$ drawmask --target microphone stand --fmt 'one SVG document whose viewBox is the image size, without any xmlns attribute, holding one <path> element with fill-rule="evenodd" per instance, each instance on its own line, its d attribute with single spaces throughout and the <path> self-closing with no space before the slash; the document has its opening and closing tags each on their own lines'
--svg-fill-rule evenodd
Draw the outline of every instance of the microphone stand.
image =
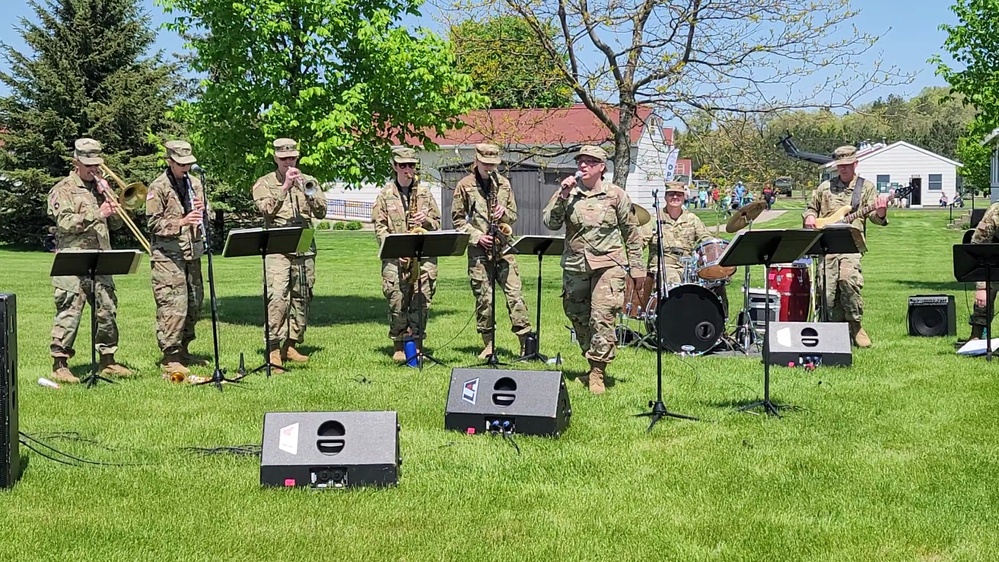
<svg viewBox="0 0 999 562">
<path fill-rule="evenodd" d="M 657 393 L 655 401 L 649 401 L 650 411 L 635 415 L 637 417 L 651 417 L 651 422 L 646 431 L 650 433 L 656 423 L 665 417 L 670 417 L 697 421 L 696 417 L 670 412 L 665 405 L 663 399 L 663 347 L 662 339 L 664 318 L 656 310 L 655 315 L 657 362 Z M 663 302 L 662 282 L 664 278 L 663 259 L 663 244 L 659 202 L 658 197 L 658 190 L 653 190 L 653 206 L 656 223 L 656 232 L 658 249 L 656 282 L 657 310 Z"/>
<path fill-rule="evenodd" d="M 215 384 L 220 391 L 224 382 L 239 383 L 246 374 L 245 370 L 242 366 L 242 360 L 238 378 L 233 379 L 227 378 L 220 366 L 220 358 L 218 328 L 218 310 L 214 279 L 212 237 L 208 211 L 208 190 L 204 175 L 204 170 L 199 167 L 197 168 L 202 184 L 205 198 L 201 225 L 206 251 L 208 267 L 208 281 L 209 287 L 213 342 L 214 368 L 213 375 L 209 380 L 197 383 L 195 385 Z M 193 203 L 194 192 L 191 186 L 189 176 L 185 175 L 190 195 L 192 207 Z"/>
</svg>

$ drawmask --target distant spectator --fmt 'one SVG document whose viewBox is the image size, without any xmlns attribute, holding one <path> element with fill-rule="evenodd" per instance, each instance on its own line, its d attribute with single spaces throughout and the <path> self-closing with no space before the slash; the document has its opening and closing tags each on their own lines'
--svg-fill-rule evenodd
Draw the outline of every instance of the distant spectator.
<svg viewBox="0 0 999 562">
<path fill-rule="evenodd" d="M 712 187 L 712 191 L 711 195 L 713 204 L 716 205 L 719 203 L 720 199 L 720 191 L 716 184 Z"/>
<path fill-rule="evenodd" d="M 700 208 L 706 208 L 707 204 L 707 189 L 702 186 L 698 192 L 698 204 Z"/>
<path fill-rule="evenodd" d="M 773 189 L 770 184 L 771 183 L 766 183 L 762 191 L 762 197 L 766 204 L 766 208 L 770 210 L 773 203 L 773 197 L 774 193 Z"/>
<path fill-rule="evenodd" d="M 738 181 L 733 191 L 732 196 L 733 203 L 735 204 L 734 209 L 738 209 L 742 206 L 744 197 L 746 192 L 746 189 L 742 182 Z"/>
<path fill-rule="evenodd" d="M 941 196 L 939 202 L 939 206 L 942 207 L 946 207 L 948 204 L 948 199 L 946 195 L 947 194 L 941 194 Z"/>
</svg>

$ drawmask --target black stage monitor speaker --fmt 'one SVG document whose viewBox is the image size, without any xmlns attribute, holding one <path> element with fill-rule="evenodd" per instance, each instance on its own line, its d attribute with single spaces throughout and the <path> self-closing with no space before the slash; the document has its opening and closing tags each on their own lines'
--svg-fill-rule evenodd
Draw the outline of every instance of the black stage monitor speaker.
<svg viewBox="0 0 999 562">
<path fill-rule="evenodd" d="M 493 432 L 514 433 L 528 435 L 559 436 L 568 428 L 571 415 L 570 401 L 561 371 L 537 371 L 458 368 L 452 370 L 445 415 L 445 429 L 461 431 L 470 434 Z"/>
<path fill-rule="evenodd" d="M 14 486 L 20 475 L 18 411 L 17 379 L 16 299 L 14 294 L 0 294 L 0 488 L 10 488 Z"/>
<path fill-rule="evenodd" d="M 364 486 L 385 486 L 397 484 L 401 471 L 398 416 L 394 411 L 377 412 L 296 412 L 266 413 L 264 417 L 260 473 L 261 485 L 268 486 L 324 488 L 348 488 Z"/>
<path fill-rule="evenodd" d="M 908 327 L 910 336 L 924 336 L 928 337 L 943 336 L 957 336 L 955 297 L 953 295 L 918 295 L 908 297 Z"/>
<path fill-rule="evenodd" d="M 852 362 L 852 350 L 848 323 L 842 322 L 777 322 L 770 324 L 769 335 L 770 364 L 787 366 L 792 364 L 798 366 L 806 364 L 832 366 L 850 366 Z"/>
<path fill-rule="evenodd" d="M 987 209 L 988 208 L 978 208 L 971 211 L 969 226 L 970 229 L 975 229 L 981 221 Z"/>
</svg>

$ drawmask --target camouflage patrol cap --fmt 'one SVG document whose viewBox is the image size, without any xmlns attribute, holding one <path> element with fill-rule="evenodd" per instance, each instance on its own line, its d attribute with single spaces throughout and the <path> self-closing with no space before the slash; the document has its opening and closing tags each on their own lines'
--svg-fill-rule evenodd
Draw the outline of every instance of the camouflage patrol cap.
<svg viewBox="0 0 999 562">
<path fill-rule="evenodd" d="M 180 140 L 166 141 L 165 146 L 168 158 L 181 165 L 189 165 L 198 162 L 192 153 L 192 147 L 188 142 Z"/>
<path fill-rule="evenodd" d="M 847 145 L 836 148 L 833 154 L 835 165 L 845 165 L 857 162 L 856 154 L 858 150 L 853 146 Z"/>
<path fill-rule="evenodd" d="M 97 141 L 90 138 L 82 138 L 75 141 L 74 149 L 74 159 L 87 166 L 93 166 L 103 164 L 103 159 L 101 156 L 102 145 Z"/>
<path fill-rule="evenodd" d="M 666 188 L 664 193 L 677 192 L 684 194 L 686 194 L 685 184 L 683 182 L 671 181 L 667 181 L 666 184 Z"/>
<path fill-rule="evenodd" d="M 575 160 L 585 156 L 591 157 L 597 159 L 601 162 L 606 162 L 608 156 L 605 150 L 598 146 L 586 145 L 581 148 L 575 157 Z"/>
<path fill-rule="evenodd" d="M 400 164 L 408 163 L 417 164 L 419 161 L 416 156 L 416 152 L 414 149 L 407 147 L 398 147 L 393 149 L 393 157 L 392 159 L 393 163 Z"/>
<path fill-rule="evenodd" d="M 299 157 L 299 152 L 297 147 L 297 143 L 295 140 L 288 138 L 280 138 L 273 141 L 273 145 L 275 152 L 275 156 L 278 158 Z"/>
<path fill-rule="evenodd" d="M 500 164 L 502 160 L 500 148 L 496 145 L 487 143 L 483 143 L 475 145 L 475 155 L 476 159 L 484 164 Z"/>
</svg>

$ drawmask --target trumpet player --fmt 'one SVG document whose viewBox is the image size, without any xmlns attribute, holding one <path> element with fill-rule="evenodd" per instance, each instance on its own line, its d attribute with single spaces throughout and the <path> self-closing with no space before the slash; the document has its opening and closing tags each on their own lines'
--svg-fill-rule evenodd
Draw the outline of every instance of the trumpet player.
<svg viewBox="0 0 999 562">
<path fill-rule="evenodd" d="M 47 214 L 56 224 L 56 251 L 71 249 L 110 250 L 110 230 L 121 228 L 123 222 L 111 188 L 99 172 L 103 163 L 101 143 L 93 139 L 81 138 L 74 142 L 73 167 L 68 176 L 56 184 L 48 194 Z M 113 278 L 109 276 L 97 276 L 92 286 L 88 277 L 70 276 L 52 277 L 56 312 L 51 333 L 50 353 L 53 358 L 52 380 L 64 383 L 78 383 L 79 379 L 72 374 L 68 367 L 68 361 L 75 353 L 73 347 L 85 306 L 90 296 L 94 296 L 97 330 L 93 337 L 95 346 L 100 358 L 100 373 L 125 377 L 134 374 L 116 361 L 115 356 L 118 347 L 119 335 L 116 319 L 117 303 Z"/>
<path fill-rule="evenodd" d="M 439 207 L 429 189 L 418 181 L 417 170 L 418 160 L 414 149 L 407 147 L 399 147 L 393 150 L 392 162 L 394 179 L 386 183 L 377 196 L 371 212 L 379 247 L 389 234 L 439 230 L 441 222 Z M 410 259 L 382 259 L 382 288 L 389 307 L 389 338 L 394 342 L 393 361 L 405 362 L 404 341 L 410 337 L 423 341 L 429 308 L 435 292 L 437 273 L 437 258 L 429 258 L 418 266 Z M 417 294 L 418 280 L 422 277 L 422 294 Z"/>
<path fill-rule="evenodd" d="M 501 162 L 501 149 L 493 144 L 477 144 L 475 148 L 475 157 L 472 172 L 460 180 L 455 186 L 452 210 L 452 218 L 455 229 L 469 234 L 468 271 L 471 288 L 476 301 L 477 332 L 481 335 L 484 347 L 478 358 L 487 360 L 495 351 L 495 321 L 493 317 L 492 284 L 496 283 L 506 297 L 506 304 L 513 331 L 520 339 L 520 356 L 524 355 L 526 340 L 531 331 L 527 308 L 522 295 L 522 286 L 517 262 L 513 256 L 503 254 L 512 237 L 512 224 L 517 220 L 517 206 L 509 180 L 497 173 L 497 167 Z"/>
<path fill-rule="evenodd" d="M 307 318 L 315 281 L 315 264 L 316 248 L 314 239 L 309 249 L 303 253 L 289 254 L 271 254 L 267 258 L 268 307 L 270 340 L 269 361 L 273 366 L 282 367 L 284 361 L 305 362 L 309 359 L 295 347 L 303 342 L 307 326 Z M 258 179 L 251 190 L 256 207 L 263 215 L 265 227 L 282 227 L 297 226 L 312 229 L 312 219 L 325 219 L 327 211 L 326 197 L 315 178 L 301 173 L 297 166 L 299 155 L 297 141 L 281 137 L 272 142 L 277 170 Z"/>
<path fill-rule="evenodd" d="M 190 144 L 184 141 L 175 140 L 165 143 L 168 168 L 150 184 L 146 199 L 147 223 L 151 237 L 151 254 L 150 258 L 152 290 L 157 309 L 157 338 L 163 357 L 160 363 L 165 375 L 177 373 L 189 374 L 188 366 L 199 362 L 189 352 L 189 345 L 195 338 L 195 326 L 200 314 L 204 297 L 201 258 L 205 250 L 202 226 L 204 211 L 204 189 L 197 178 L 189 175 L 190 168 L 196 161 Z"/>
</svg>

